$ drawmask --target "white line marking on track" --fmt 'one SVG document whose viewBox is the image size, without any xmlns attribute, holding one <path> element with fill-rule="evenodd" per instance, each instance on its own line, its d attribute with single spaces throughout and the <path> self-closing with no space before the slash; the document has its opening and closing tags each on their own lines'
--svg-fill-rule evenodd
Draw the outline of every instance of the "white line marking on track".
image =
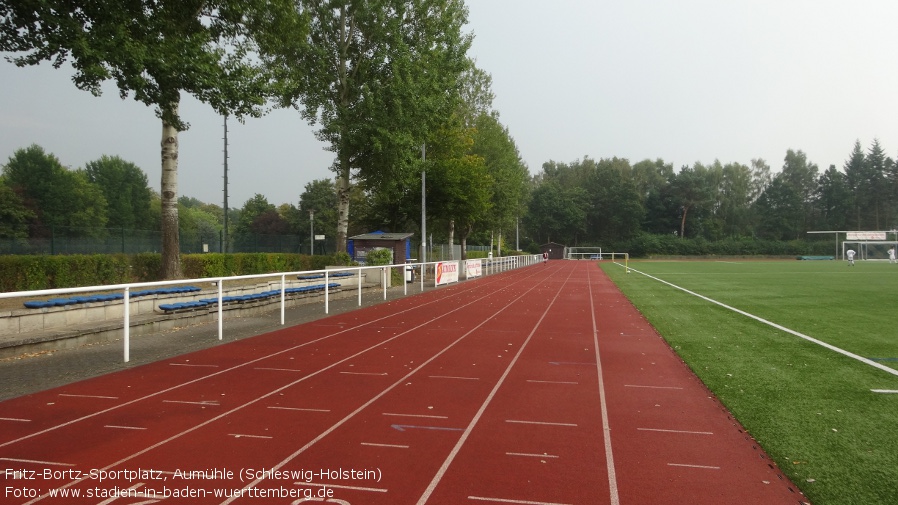
<svg viewBox="0 0 898 505">
<path fill-rule="evenodd" d="M 709 435 L 713 435 L 713 432 L 697 431 L 676 430 L 666 429 L 644 428 L 637 428 L 638 431 L 643 431 L 660 432 L 671 433 L 690 434 Z"/>
<path fill-rule="evenodd" d="M 372 373 L 360 372 L 355 372 L 341 371 L 340 374 L 355 375 L 376 376 L 386 376 L 389 374 L 385 373 L 376 373 L 370 372 Z"/>
<path fill-rule="evenodd" d="M 337 489 L 353 490 L 358 491 L 378 492 L 385 493 L 388 491 L 387 489 L 362 487 L 340 485 L 325 483 L 316 483 L 301 481 L 295 482 L 296 485 L 316 486 Z"/>
<path fill-rule="evenodd" d="M 391 413 L 382 413 L 383 416 L 409 417 L 420 418 L 446 419 L 448 419 L 448 416 L 428 415 L 411 414 Z"/>
<path fill-rule="evenodd" d="M 485 501 L 500 503 L 507 503 L 525 505 L 569 505 L 571 504 L 566 504 L 551 502 L 530 501 L 522 500 L 509 499 L 473 496 L 468 496 L 468 500 Z"/>
<path fill-rule="evenodd" d="M 665 389 L 682 390 L 683 388 L 682 387 L 666 386 L 639 385 L 631 385 L 627 384 L 629 385 L 624 385 L 624 387 L 638 388 L 659 389 Z"/>
<path fill-rule="evenodd" d="M 525 382 L 532 383 L 536 383 L 555 384 L 578 385 L 579 383 L 580 382 L 562 381 L 557 381 L 537 380 L 528 380 Z"/>
<path fill-rule="evenodd" d="M 520 420 L 506 420 L 505 423 L 530 424 L 537 425 L 560 426 L 575 427 L 579 426 L 576 424 L 569 423 L 551 422 L 534 421 Z"/>
<path fill-rule="evenodd" d="M 877 368 L 890 374 L 898 376 L 898 370 L 891 368 L 828 343 L 754 315 L 684 288 L 664 280 L 634 269 L 630 267 L 630 270 L 667 285 L 709 302 L 765 324 L 782 331 L 816 344 L 833 351 L 856 360 L 873 367 Z"/>
<path fill-rule="evenodd" d="M 470 377 L 450 376 L 432 375 L 427 378 L 448 379 L 469 380 L 480 380 L 479 378 L 475 377 Z"/>
<path fill-rule="evenodd" d="M 195 367 L 218 368 L 219 366 L 220 365 L 205 364 L 201 364 L 179 363 L 169 363 L 169 365 L 174 366 Z"/>
<path fill-rule="evenodd" d="M 291 407 L 273 406 L 266 407 L 270 409 L 285 410 L 294 411 L 317 412 L 321 412 L 326 413 L 331 411 L 327 409 L 301 408 Z"/>
<path fill-rule="evenodd" d="M 104 425 L 105 428 L 119 429 L 136 430 L 145 430 L 148 428 L 142 427 L 127 426 L 115 425 Z"/>
<path fill-rule="evenodd" d="M 168 400 L 163 400 L 163 403 L 189 404 L 193 405 L 214 406 L 218 406 L 220 402 L 214 401 L 190 401 Z"/>
<path fill-rule="evenodd" d="M 363 442 L 360 445 L 375 447 L 396 448 L 401 448 L 406 449 L 411 447 L 407 445 L 387 444 Z"/>
<path fill-rule="evenodd" d="M 271 439 L 274 437 L 270 436 L 255 435 L 247 434 L 234 434 L 232 433 L 227 435 L 236 438 L 245 438 L 266 439 Z"/>
<path fill-rule="evenodd" d="M 66 466 L 70 467 L 75 465 L 67 463 L 45 461 L 22 459 L 0 457 L 0 461 L 7 461 L 19 463 L 25 463 L 42 465 L 51 466 Z"/>
<path fill-rule="evenodd" d="M 31 422 L 31 420 L 29 419 L 11 418 L 7 418 L 3 417 L 5 418 L 0 418 L 0 421 L 22 422 Z"/>
<path fill-rule="evenodd" d="M 109 399 L 118 399 L 118 397 L 110 396 L 91 395 L 79 394 L 59 394 L 58 396 L 66 397 L 85 398 Z"/>
<path fill-rule="evenodd" d="M 876 389 L 871 389 L 871 391 L 877 393 L 894 394 L 898 393 L 898 390 L 894 390 Z"/>
<path fill-rule="evenodd" d="M 511 456 L 533 457 L 544 458 L 560 458 L 556 455 L 542 454 L 520 453 L 512 452 L 507 452 L 504 454 Z"/>
<path fill-rule="evenodd" d="M 693 468 L 701 469 L 718 470 L 721 468 L 717 466 L 694 465 L 692 464 L 687 464 L 667 463 L 668 466 L 678 467 Z"/>
<path fill-rule="evenodd" d="M 300 372 L 302 370 L 296 369 L 284 368 L 262 367 L 256 367 L 255 370 L 259 370 L 280 371 Z"/>
</svg>

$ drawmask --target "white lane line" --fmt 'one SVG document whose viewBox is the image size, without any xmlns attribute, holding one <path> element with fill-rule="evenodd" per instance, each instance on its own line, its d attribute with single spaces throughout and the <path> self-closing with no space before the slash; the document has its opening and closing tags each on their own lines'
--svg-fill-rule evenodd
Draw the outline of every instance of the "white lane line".
<svg viewBox="0 0 898 505">
<path fill-rule="evenodd" d="M 85 398 L 109 399 L 118 399 L 118 397 L 110 396 L 91 395 L 81 394 L 59 394 L 58 396 L 66 397 Z"/>
<path fill-rule="evenodd" d="M 212 406 L 218 406 L 220 402 L 214 401 L 191 401 L 169 400 L 163 400 L 163 403 L 187 404 L 195 405 Z"/>
<path fill-rule="evenodd" d="M 424 505 L 429 499 L 459 452 L 502 385 L 505 381 L 514 365 L 518 362 L 522 354 L 554 304 L 570 278 L 570 274 L 558 289 L 550 302 L 546 306 L 544 311 L 529 333 L 525 340 L 509 363 L 501 376 L 492 389 L 452 450 L 436 473 L 434 477 L 418 501 L 416 505 Z M 527 294 L 537 286 L 534 286 L 500 310 L 496 312 L 479 325 L 481 326 Z"/>
<path fill-rule="evenodd" d="M 326 413 L 331 411 L 327 409 L 301 408 L 291 407 L 271 406 L 266 407 L 270 409 L 284 410 L 293 411 L 316 412 L 321 412 Z"/>
<path fill-rule="evenodd" d="M 468 377 L 452 376 L 433 375 L 427 377 L 429 378 L 446 379 L 469 380 L 480 380 L 479 378 L 475 377 Z"/>
<path fill-rule="evenodd" d="M 217 368 L 219 367 L 219 365 L 205 364 L 201 364 L 179 363 L 169 363 L 170 366 L 175 366 L 194 367 Z"/>
<path fill-rule="evenodd" d="M 259 370 L 280 371 L 300 372 L 302 370 L 296 369 L 284 368 L 262 367 L 256 367 L 255 370 Z"/>
<path fill-rule="evenodd" d="M 890 394 L 894 394 L 898 393 L 898 390 L 875 389 L 871 389 L 872 392 L 879 393 Z"/>
<path fill-rule="evenodd" d="M 619 505 L 620 501 L 616 477 L 616 473 L 611 442 L 611 432 L 606 397 L 602 364 L 600 353 L 600 348 L 598 338 L 598 331 L 594 298 L 590 273 L 587 268 L 587 281 L 589 290 L 590 310 L 592 322 L 593 337 L 598 380 L 600 403 L 607 471 L 607 476 L 609 484 L 609 496 L 611 505 Z"/>
<path fill-rule="evenodd" d="M 388 374 L 386 373 L 376 373 L 370 372 L 372 373 L 360 372 L 355 372 L 341 371 L 340 374 L 355 375 L 376 376 L 385 376 Z"/>
<path fill-rule="evenodd" d="M 227 435 L 236 438 L 244 438 L 265 439 L 271 439 L 274 437 L 270 436 L 255 435 L 247 434 L 234 434 L 232 433 Z"/>
<path fill-rule="evenodd" d="M 542 454 L 520 453 L 512 452 L 507 452 L 504 454 L 511 456 L 531 457 L 544 458 L 560 458 L 556 455 Z"/>
<path fill-rule="evenodd" d="M 383 416 L 407 417 L 419 418 L 448 419 L 448 416 L 430 415 L 407 414 L 395 413 L 382 413 Z"/>
<path fill-rule="evenodd" d="M 571 423 L 549 422 L 536 421 L 520 420 L 505 420 L 506 423 L 529 424 L 536 425 L 557 426 L 576 427 L 579 425 Z"/>
<path fill-rule="evenodd" d="M 362 441 L 361 445 L 366 446 L 376 447 L 393 448 L 399 448 L 406 449 L 411 447 L 407 445 L 387 444 L 363 442 Z"/>
<path fill-rule="evenodd" d="M 848 351 L 828 343 L 754 315 L 684 288 L 664 280 L 634 269 L 630 267 L 630 270 L 667 285 L 734 312 L 805 340 L 819 345 L 823 347 L 858 361 L 886 372 L 890 374 L 898 376 L 898 369 L 894 369 Z"/>
<path fill-rule="evenodd" d="M 380 488 L 374 488 L 351 486 L 340 485 L 325 483 L 316 483 L 301 481 L 299 481 L 294 483 L 299 486 L 313 486 L 324 487 L 328 488 L 350 490 L 359 491 L 376 492 L 385 493 L 389 490 Z"/>
<path fill-rule="evenodd" d="M 690 434 L 709 435 L 713 435 L 713 432 L 699 431 L 674 430 L 668 429 L 643 428 L 642 428 L 637 428 L 638 431 L 643 431 L 660 432 L 671 433 Z"/>
<path fill-rule="evenodd" d="M 557 384 L 576 385 L 580 384 L 578 383 L 580 382 L 562 381 L 558 381 L 536 380 L 528 380 L 525 382 L 532 383 Z"/>
<path fill-rule="evenodd" d="M 0 417 L 0 421 L 22 422 L 31 422 L 31 420 L 29 419 L 14 418 L 10 418 Z"/>
<path fill-rule="evenodd" d="M 682 387 L 666 386 L 639 385 L 630 385 L 628 384 L 623 387 L 638 388 L 659 389 L 663 389 L 682 390 Z"/>
<path fill-rule="evenodd" d="M 469 500 L 481 501 L 485 501 L 499 503 L 505 503 L 525 505 L 569 505 L 571 504 L 566 504 L 551 502 L 530 501 L 524 500 L 507 499 L 499 498 L 486 497 L 472 496 L 468 496 Z"/>
<path fill-rule="evenodd" d="M 687 464 L 667 463 L 667 466 L 691 468 L 702 469 L 718 470 L 721 468 L 717 466 L 694 465 L 692 464 Z"/>
<path fill-rule="evenodd" d="M 144 427 L 125 426 L 117 425 L 104 425 L 105 428 L 119 429 L 134 430 L 145 430 L 148 428 Z"/>
<path fill-rule="evenodd" d="M 71 467 L 76 465 L 66 463 L 56 462 L 35 460 L 21 459 L 12 458 L 0 457 L 0 461 L 6 461 L 18 463 L 24 463 L 41 465 L 50 466 L 64 466 Z"/>
</svg>

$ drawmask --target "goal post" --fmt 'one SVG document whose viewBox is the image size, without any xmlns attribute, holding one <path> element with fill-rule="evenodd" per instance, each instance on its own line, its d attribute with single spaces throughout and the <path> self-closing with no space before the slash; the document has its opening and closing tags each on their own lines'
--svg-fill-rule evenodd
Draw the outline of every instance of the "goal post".
<svg viewBox="0 0 898 505">
<path fill-rule="evenodd" d="M 842 259 L 846 258 L 845 252 L 850 249 L 855 250 L 857 260 L 871 260 L 876 261 L 889 260 L 889 249 L 894 249 L 898 250 L 898 241 L 894 240 L 890 241 L 886 240 L 844 240 L 842 243 Z"/>
<path fill-rule="evenodd" d="M 565 247 L 564 252 L 564 258 L 578 260 L 584 259 L 591 260 L 599 260 L 603 259 L 602 247 L 594 247 L 578 246 L 576 247 Z"/>
</svg>

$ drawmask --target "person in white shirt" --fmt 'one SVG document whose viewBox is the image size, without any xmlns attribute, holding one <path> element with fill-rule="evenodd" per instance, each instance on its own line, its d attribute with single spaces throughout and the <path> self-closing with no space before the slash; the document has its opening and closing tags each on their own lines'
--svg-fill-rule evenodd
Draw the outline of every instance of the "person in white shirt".
<svg viewBox="0 0 898 505">
<path fill-rule="evenodd" d="M 896 251 L 894 247 L 888 250 L 889 258 L 889 263 L 895 263 L 896 261 Z"/>
<path fill-rule="evenodd" d="M 855 251 L 851 249 L 846 250 L 846 254 L 848 261 L 848 265 L 850 266 L 854 266 L 854 261 Z"/>
</svg>

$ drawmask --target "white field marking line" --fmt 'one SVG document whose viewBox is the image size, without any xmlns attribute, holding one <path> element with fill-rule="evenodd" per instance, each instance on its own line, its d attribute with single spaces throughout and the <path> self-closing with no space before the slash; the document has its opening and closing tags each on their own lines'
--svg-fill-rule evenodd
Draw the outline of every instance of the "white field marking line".
<svg viewBox="0 0 898 505">
<path fill-rule="evenodd" d="M 113 468 L 221 419 L 233 413 L 283 391 L 301 382 L 354 359 L 385 344 L 476 303 L 488 297 L 495 296 L 493 291 L 444 313 L 406 331 L 388 338 L 356 353 L 256 398 L 214 417 L 125 457 L 97 470 L 106 470 Z M 405 376 L 347 416 L 283 461 L 275 469 L 279 469 L 302 452 L 316 443 L 391 390 L 397 387 L 414 374 L 464 338 L 497 315 L 498 311 L 484 321 Z M 232 367 L 232 369 L 242 367 L 267 358 L 306 346 L 350 330 L 346 329 L 336 333 L 302 344 Z M 405 310 L 385 316 L 379 319 L 358 325 L 354 329 L 428 305 L 441 301 L 450 296 L 436 298 L 434 301 L 416 305 Z M 223 373 L 229 370 L 223 370 L 168 389 L 173 389 Z M 84 476 L 54 489 L 65 489 L 73 486 L 84 480 Z M 49 491 L 23 504 L 30 505 L 49 496 Z M 506 308 L 536 288 L 535 284 L 523 294 L 511 301 Z M 59 427 L 98 415 L 103 411 L 64 424 Z M 243 487 L 247 489 L 258 484 L 263 479 L 258 479 Z M 108 411 L 141 400 L 138 399 L 106 410 Z M 237 499 L 238 495 L 221 503 L 224 505 Z M 500 291 L 507 289 L 516 283 L 503 285 Z M 144 398 L 160 395 L 163 391 L 148 395 Z M 478 284 L 478 286 L 489 286 L 492 284 Z M 33 434 L 19 440 L 37 435 Z M 455 293 L 447 289 L 447 293 Z M 1 448 L 7 444 L 0 444 Z"/>
<path fill-rule="evenodd" d="M 587 268 L 587 281 L 589 290 L 590 310 L 592 321 L 593 335 L 598 381 L 603 430 L 607 471 L 607 475 L 609 484 L 609 493 L 611 505 L 619 505 L 620 501 L 616 477 L 616 473 L 611 442 L 611 435 L 606 396 L 600 350 L 595 310 L 595 305 L 592 287 L 591 277 Z"/>
<path fill-rule="evenodd" d="M 71 467 L 76 465 L 66 463 L 45 461 L 24 459 L 8 458 L 4 457 L 0 457 L 0 461 L 6 461 L 18 463 L 24 463 L 41 465 L 52 466 L 64 466 Z"/>
<path fill-rule="evenodd" d="M 667 429 L 645 428 L 637 428 L 638 431 L 663 432 L 666 433 L 691 434 L 704 435 L 713 435 L 713 432 L 697 431 L 677 430 Z"/>
<path fill-rule="evenodd" d="M 893 394 L 898 393 L 898 390 L 875 389 L 874 389 L 871 389 L 872 392 L 877 393 Z"/>
<path fill-rule="evenodd" d="M 105 428 L 117 429 L 134 430 L 147 430 L 147 428 L 145 427 L 123 426 L 121 425 L 104 425 Z"/>
<path fill-rule="evenodd" d="M 361 491 L 386 493 L 388 489 L 361 487 L 340 485 L 324 483 L 317 483 L 301 481 L 298 481 L 293 484 L 299 485 L 314 486 L 338 489 Z"/>
<path fill-rule="evenodd" d="M 394 448 L 399 448 L 406 449 L 411 447 L 407 445 L 387 444 L 363 442 L 359 445 L 375 447 Z"/>
<path fill-rule="evenodd" d="M 741 310 L 679 286 L 640 271 L 630 268 L 630 270 L 667 285 L 742 315 L 782 331 L 819 345 L 823 347 L 891 374 L 898 376 L 898 370 L 890 368 L 877 362 L 850 352 L 818 339 L 809 336 Z"/>
<path fill-rule="evenodd" d="M 469 380 L 480 380 L 479 378 L 475 377 L 470 377 L 450 376 L 432 375 L 427 378 L 444 379 Z"/>
<path fill-rule="evenodd" d="M 170 366 L 196 367 L 198 367 L 203 368 L 201 367 L 210 368 L 218 368 L 219 366 L 220 365 L 208 364 L 201 364 L 181 363 L 169 363 Z"/>
<path fill-rule="evenodd" d="M 505 370 L 484 401 L 447 457 L 418 501 L 416 505 L 424 505 L 428 500 L 452 463 L 471 433 L 509 374 L 512 368 L 517 362 L 525 349 L 557 299 L 570 278 L 570 274 L 557 290 L 553 298 L 546 306 L 544 311 L 514 356 L 510 361 Z M 498 310 L 493 317 L 499 313 Z M 535 284 L 531 289 L 535 289 Z M 508 305 L 501 310 L 506 309 Z"/>
<path fill-rule="evenodd" d="M 558 381 L 538 380 L 528 380 L 525 382 L 532 383 L 557 384 L 574 385 L 578 385 L 579 383 L 580 382 L 562 381 Z"/>
<path fill-rule="evenodd" d="M 108 399 L 118 399 L 118 397 L 110 396 L 93 395 L 79 394 L 66 394 L 62 393 L 57 396 L 65 397 L 84 398 Z"/>
<path fill-rule="evenodd" d="M 29 419 L 13 418 L 8 418 L 2 417 L 4 418 L 0 418 L 0 421 L 22 422 L 30 422 L 33 421 Z"/>
<path fill-rule="evenodd" d="M 218 406 L 221 404 L 216 401 L 195 401 L 167 400 L 163 400 L 163 403 L 187 404 L 193 405 L 214 406 Z"/>
<path fill-rule="evenodd" d="M 302 371 L 298 369 L 283 368 L 263 367 L 256 367 L 253 369 L 258 370 L 279 371 L 300 372 Z"/>
<path fill-rule="evenodd" d="M 452 342 L 404 376 L 399 379 L 313 439 L 278 463 L 270 467 L 271 470 L 278 470 L 349 421 L 354 417 L 394 389 L 402 385 L 409 379 L 452 348 L 516 302 L 523 298 L 538 286 L 534 284 L 522 294 L 510 301 L 501 309 L 497 310 L 477 325 Z M 405 333 L 411 332 L 432 322 L 464 308 L 492 295 L 488 294 L 471 302 L 409 330 Z M 356 355 L 350 356 L 340 362 L 334 363 L 331 367 L 339 365 L 355 358 L 363 353 L 380 347 L 384 344 L 397 338 L 403 334 L 399 334 L 372 346 Z M 244 490 L 254 487 L 264 479 L 257 479 L 244 486 Z M 226 505 L 234 501 L 237 497 L 231 497 L 220 504 Z M 277 393 L 277 390 L 269 394 Z"/>
<path fill-rule="evenodd" d="M 543 454 L 521 453 L 511 452 L 507 452 L 504 454 L 511 456 L 532 457 L 547 458 L 551 458 L 556 459 L 560 457 L 556 455 Z"/>
<path fill-rule="evenodd" d="M 506 423 L 525 424 L 537 425 L 554 426 L 576 427 L 579 425 L 571 423 L 551 422 L 536 421 L 522 420 L 505 420 Z"/>
<path fill-rule="evenodd" d="M 340 374 L 352 375 L 373 376 L 386 376 L 389 374 L 385 373 L 365 372 L 359 372 L 341 371 Z"/>
<path fill-rule="evenodd" d="M 448 416 L 430 415 L 407 414 L 395 413 L 384 413 L 381 415 L 386 416 L 406 417 L 421 418 L 444 419 L 448 419 Z"/>
<path fill-rule="evenodd" d="M 506 503 L 524 505 L 569 505 L 571 504 L 566 504 L 550 502 L 546 502 L 532 501 L 509 499 L 486 497 L 472 496 L 468 496 L 468 500 L 481 501 L 485 501 L 499 503 Z"/>
<path fill-rule="evenodd" d="M 303 408 L 291 407 L 273 406 L 269 406 L 266 408 L 270 409 L 283 410 L 294 411 L 317 412 L 327 413 L 331 411 L 327 409 Z"/>
<path fill-rule="evenodd" d="M 236 438 L 244 438 L 265 439 L 271 439 L 274 437 L 270 436 L 255 435 L 249 434 L 236 434 L 232 433 L 227 435 Z"/>
<path fill-rule="evenodd" d="M 719 470 L 721 467 L 713 466 L 687 464 L 667 463 L 668 466 L 677 467 L 693 468 L 702 469 Z"/>
<path fill-rule="evenodd" d="M 640 385 L 631 385 L 627 384 L 629 385 L 624 385 L 624 387 L 638 388 L 661 389 L 683 390 L 683 387 L 665 386 Z"/>
<path fill-rule="evenodd" d="M 247 362 L 178 384 L 162 390 L 83 416 L 0 444 L 0 448 L 74 424 L 162 394 L 247 366 L 281 354 L 314 344 L 353 330 L 364 327 L 379 321 L 415 310 L 428 305 L 437 303 L 454 296 L 454 291 L 444 290 L 445 296 L 436 298 L 431 301 L 416 305 L 407 309 L 364 323 L 359 324 L 319 338 L 264 356 L 251 360 Z M 477 287 L 489 287 L 492 283 L 477 284 Z M 480 301 L 487 296 L 482 296 L 475 301 Z M 507 289 L 506 285 L 501 289 Z M 470 303 L 462 306 L 467 307 Z"/>
</svg>

